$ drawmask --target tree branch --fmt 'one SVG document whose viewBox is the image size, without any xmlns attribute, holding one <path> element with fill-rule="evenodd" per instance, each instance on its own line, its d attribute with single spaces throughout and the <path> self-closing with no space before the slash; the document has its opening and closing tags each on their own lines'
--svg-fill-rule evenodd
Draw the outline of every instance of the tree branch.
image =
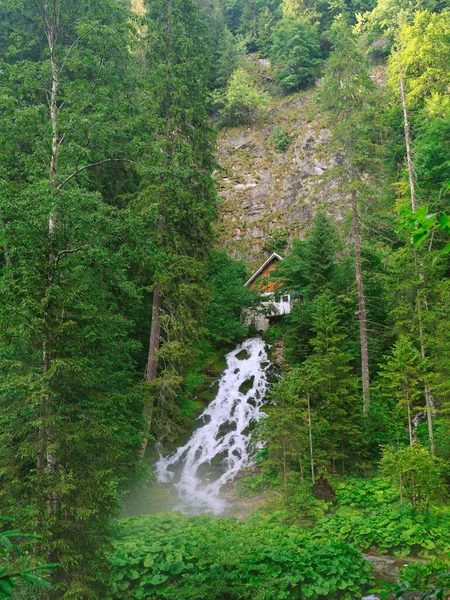
<svg viewBox="0 0 450 600">
<path fill-rule="evenodd" d="M 68 250 L 63 250 L 58 253 L 55 259 L 55 264 L 58 264 L 59 260 L 65 256 L 71 254 L 75 253 L 84 249 L 84 247 L 80 247 L 76 248 Z"/>
<path fill-rule="evenodd" d="M 105 164 L 109 162 L 116 162 L 133 163 L 134 161 L 128 159 L 120 158 L 110 158 L 106 159 L 85 165 L 76 170 L 72 174 L 65 178 L 63 182 L 58 185 L 57 188 L 59 190 L 67 183 L 73 178 L 77 176 L 81 172 L 87 169 L 97 166 Z"/>
</svg>

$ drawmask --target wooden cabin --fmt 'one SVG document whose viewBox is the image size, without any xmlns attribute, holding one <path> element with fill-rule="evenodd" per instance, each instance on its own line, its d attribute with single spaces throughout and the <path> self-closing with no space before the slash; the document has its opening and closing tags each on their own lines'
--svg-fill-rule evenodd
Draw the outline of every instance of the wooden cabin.
<svg viewBox="0 0 450 600">
<path fill-rule="evenodd" d="M 282 315 L 291 313 L 291 298 L 288 294 L 277 297 L 276 292 L 279 285 L 276 281 L 270 279 L 270 275 L 276 268 L 278 262 L 284 260 L 279 254 L 273 253 L 253 274 L 244 285 L 258 291 L 262 299 L 260 311 L 254 311 L 247 313 L 245 318 L 246 324 L 253 323 L 258 331 L 266 331 L 269 326 L 271 318 Z"/>
</svg>

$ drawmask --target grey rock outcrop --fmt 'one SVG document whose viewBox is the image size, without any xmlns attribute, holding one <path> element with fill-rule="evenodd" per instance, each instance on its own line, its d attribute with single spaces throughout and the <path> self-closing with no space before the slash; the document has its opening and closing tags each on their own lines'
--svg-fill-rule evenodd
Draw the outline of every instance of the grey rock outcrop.
<svg viewBox="0 0 450 600">
<path fill-rule="evenodd" d="M 263 124 L 252 128 L 224 130 L 219 139 L 218 160 L 223 169 L 217 173 L 220 195 L 220 221 L 218 229 L 221 244 L 233 256 L 257 263 L 265 254 L 265 247 L 274 235 L 281 234 L 291 241 L 295 238 L 303 238 L 318 205 L 326 206 L 327 211 L 337 220 L 342 220 L 346 210 L 346 203 L 339 189 L 339 182 L 330 171 L 339 161 L 339 157 L 333 156 L 329 146 L 331 131 L 322 125 L 319 116 L 314 114 L 317 110 L 312 93 L 303 93 L 278 104 Z M 286 130 L 291 140 L 286 152 L 277 152 L 271 139 L 271 133 L 275 125 Z"/>
</svg>

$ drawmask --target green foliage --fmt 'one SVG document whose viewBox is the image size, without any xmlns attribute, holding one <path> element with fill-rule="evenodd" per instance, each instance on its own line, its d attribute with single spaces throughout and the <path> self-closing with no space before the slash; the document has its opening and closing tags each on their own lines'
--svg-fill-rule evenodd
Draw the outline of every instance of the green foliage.
<svg viewBox="0 0 450 600">
<path fill-rule="evenodd" d="M 219 110 L 219 114 L 223 119 L 226 124 L 233 126 L 241 124 L 248 125 L 252 124 L 255 120 L 264 115 L 265 109 L 269 103 L 269 99 L 267 94 L 258 89 L 251 74 L 245 69 L 240 67 L 233 72 L 225 91 L 216 91 L 213 95 L 213 99 L 217 105 L 221 107 Z"/>
<path fill-rule="evenodd" d="M 340 317 L 340 312 L 331 293 L 327 291 L 318 296 L 314 304 L 314 311 L 312 321 L 312 330 L 315 335 L 310 341 L 312 352 L 299 368 L 299 379 L 303 394 L 309 395 L 312 409 L 316 423 L 314 427 L 316 438 L 321 449 L 325 452 L 329 466 L 334 471 L 346 472 L 346 465 L 358 446 L 362 444 L 361 424 L 357 416 L 360 412 L 356 391 L 357 381 L 352 372 L 351 362 L 352 358 L 348 348 Z"/>
<path fill-rule="evenodd" d="M 322 500 L 317 499 L 311 495 L 311 486 L 301 481 L 291 481 L 290 493 L 286 502 L 280 497 L 276 497 L 270 500 L 263 505 L 261 512 L 270 513 L 271 517 L 283 524 L 290 527 L 296 526 L 305 530 L 310 530 L 316 526 L 324 516 L 329 508 L 328 504 Z"/>
<path fill-rule="evenodd" d="M 115 195 L 136 189 L 136 175 L 129 166 L 133 156 L 130 141 L 132 101 L 136 72 L 132 48 L 133 29 L 125 3 L 107 0 L 78 3 L 68 0 L 53 2 L 2 1 L 2 27 L 7 44 L 1 48 L 0 167 L 0 213 L 2 248 L 0 290 L 0 433 L 1 478 L 0 503 L 5 514 L 13 516 L 19 529 L 39 534 L 39 542 L 23 539 L 23 549 L 33 553 L 33 560 L 60 564 L 48 574 L 53 588 L 45 593 L 46 598 L 91 598 L 104 593 L 108 584 L 104 555 L 108 546 L 110 517 L 117 509 L 125 483 L 136 471 L 136 454 L 140 441 L 142 392 L 135 384 L 135 360 L 140 348 L 132 336 L 142 299 L 140 287 L 129 277 L 133 262 L 150 249 L 140 221 L 132 218 Z"/>
<path fill-rule="evenodd" d="M 390 598 L 396 599 L 411 596 L 420 598 L 424 600 L 429 600 L 433 599 L 444 600 L 448 597 L 448 593 L 450 590 L 450 574 L 448 573 L 449 563 L 439 560 L 433 560 L 426 563 L 422 562 L 411 563 L 399 571 L 399 584 L 382 584 L 374 590 L 370 590 L 371 593 L 376 593 L 383 600 Z"/>
<path fill-rule="evenodd" d="M 448 108 L 448 98 L 446 98 L 446 88 L 448 81 L 448 66 L 450 59 L 450 14 L 446 11 L 440 14 L 434 14 L 426 10 L 418 10 L 414 15 L 414 20 L 411 24 L 405 23 L 400 29 L 397 36 L 399 50 L 392 55 L 390 60 L 391 82 L 398 88 L 398 63 L 400 62 L 401 69 L 407 85 L 406 94 L 406 101 L 409 109 L 414 109 L 428 105 L 431 110 L 435 109 L 439 112 Z"/>
<path fill-rule="evenodd" d="M 314 539 L 332 539 L 346 541 L 362 551 L 374 550 L 382 554 L 393 553 L 398 556 L 417 555 L 421 556 L 446 555 L 450 550 L 450 527 L 446 514 L 431 511 L 426 514 L 419 514 L 410 506 L 402 506 L 386 504 L 377 508 L 370 507 L 357 514 L 353 512 L 341 512 L 325 519 L 313 531 Z"/>
<path fill-rule="evenodd" d="M 270 137 L 272 143 L 275 148 L 278 152 L 284 152 L 288 147 L 291 140 L 285 129 L 275 126 L 272 131 Z"/>
<path fill-rule="evenodd" d="M 381 470 L 382 474 L 398 484 L 400 490 L 411 503 L 415 509 L 429 511 L 430 503 L 443 496 L 443 483 L 444 463 L 433 455 L 426 449 L 416 443 L 411 447 L 402 447 L 398 449 L 391 447 L 384 448 L 381 464 Z"/>
<path fill-rule="evenodd" d="M 12 524 L 12 520 L 0 517 L 1 528 L 0 533 L 0 598 L 5 599 L 11 598 L 16 588 L 26 586 L 38 588 L 50 588 L 49 583 L 42 577 L 41 573 L 47 571 L 56 565 L 45 564 L 37 566 L 32 564 L 30 557 L 26 555 L 17 545 L 21 538 L 34 538 L 36 542 L 36 536 L 28 536 L 15 529 L 8 529 Z"/>
<path fill-rule="evenodd" d="M 227 85 L 233 73 L 243 61 L 245 54 L 245 44 L 243 39 L 235 38 L 225 25 L 222 33 L 219 38 L 218 43 L 217 57 L 213 67 L 213 72 L 215 87 L 221 88 Z"/>
<path fill-rule="evenodd" d="M 373 479 L 365 479 L 347 478 L 345 481 L 336 483 L 335 487 L 336 491 L 336 501 L 339 506 L 344 506 L 366 508 L 375 508 L 383 504 L 390 504 L 398 501 L 399 497 L 399 491 L 384 479 L 375 478 Z"/>
<path fill-rule="evenodd" d="M 283 254 L 283 250 L 285 250 L 288 243 L 288 234 L 286 229 L 276 228 L 272 231 L 271 236 L 264 246 L 264 250 L 270 254 L 274 252 L 281 254 Z M 274 131 L 277 129 L 275 126 Z"/>
<path fill-rule="evenodd" d="M 100 202 L 98 196 L 75 189 L 55 195 L 42 183 L 2 203 L 2 216 L 8 223 L 4 233 L 12 258 L 5 277 L 0 280 L 1 358 L 0 384 L 2 477 L 1 504 L 8 515 L 13 515 L 22 529 L 31 530 L 43 537 L 36 549 L 36 556 L 62 565 L 51 574 L 56 594 L 63 588 L 67 594 L 101 588 L 104 583 L 103 554 L 107 545 L 110 515 L 116 510 L 121 493 L 120 488 L 135 470 L 140 426 L 141 392 L 135 387 L 133 356 L 137 348 L 131 337 L 132 323 L 126 317 L 130 304 L 140 302 L 139 293 L 127 279 L 128 250 L 123 247 L 123 239 L 130 241 L 139 230 L 139 222 L 119 217 L 117 210 Z M 55 231 L 49 232 L 48 222 L 51 211 L 57 216 Z"/>
<path fill-rule="evenodd" d="M 161 334 L 158 338 L 158 374 L 152 382 L 154 432 L 163 433 L 171 419 L 176 419 L 178 409 L 176 400 L 182 389 L 183 378 L 199 358 L 211 291 L 207 282 L 208 266 L 212 245 L 212 225 L 216 215 L 216 188 L 212 176 L 216 163 L 214 157 L 215 133 L 210 123 L 207 108 L 209 93 L 209 52 L 205 28 L 196 5 L 189 0 L 177 0 L 169 4 L 162 0 L 148 0 L 145 18 L 147 62 L 152 67 L 145 70 L 138 98 L 140 102 L 138 122 L 142 132 L 139 142 L 141 150 L 140 160 L 144 166 L 140 189 L 133 203 L 133 212 L 141 219 L 153 213 L 155 222 L 150 232 L 154 250 L 151 262 L 151 284 L 159 290 L 162 306 L 158 316 Z"/>
<path fill-rule="evenodd" d="M 113 598 L 122 599 L 125 595 L 137 598 L 152 598 L 161 597 L 188 600 L 251 598 L 255 599 L 310 598 L 341 598 L 349 600 L 361 593 L 361 588 L 371 582 L 371 567 L 355 550 L 342 543 L 309 543 L 300 531 L 273 524 L 257 518 L 247 523 L 230 519 L 221 520 L 204 517 L 184 517 L 180 515 L 156 515 L 124 520 L 119 525 L 119 535 L 111 561 L 113 568 L 112 578 L 116 589 Z"/>
<path fill-rule="evenodd" d="M 270 53 L 271 60 L 275 67 L 277 80 L 285 90 L 292 92 L 303 89 L 313 82 L 323 61 L 320 46 L 317 28 L 304 19 L 285 17 L 278 24 L 272 34 L 272 47 Z"/>
<path fill-rule="evenodd" d="M 208 280 L 211 290 L 211 300 L 206 321 L 208 336 L 214 346 L 218 346 L 236 343 L 244 338 L 248 334 L 248 329 L 242 322 L 242 309 L 250 306 L 257 302 L 259 297 L 257 293 L 244 286 L 246 271 L 243 264 L 229 257 L 223 252 L 215 250 L 211 257 L 208 270 Z"/>
<path fill-rule="evenodd" d="M 378 90 L 370 76 L 368 62 L 359 47 L 357 38 L 346 19 L 341 15 L 334 20 L 330 33 L 330 39 L 333 44 L 333 50 L 327 62 L 319 93 L 319 100 L 322 107 L 327 112 L 329 124 L 333 126 L 333 146 L 342 154 L 343 162 L 339 167 L 339 178 L 350 191 L 368 194 L 368 184 L 364 185 L 355 175 L 364 172 L 366 180 L 369 172 L 378 176 L 381 163 L 379 159 L 380 126 L 376 116 Z"/>
<path fill-rule="evenodd" d="M 448 561 L 435 559 L 425 562 L 410 563 L 399 571 L 399 580 L 408 591 L 417 591 L 425 594 L 429 594 L 429 598 L 444 598 L 450 590 L 450 565 Z"/>
<path fill-rule="evenodd" d="M 412 416 L 418 400 L 422 396 L 426 370 L 425 363 L 419 352 L 408 339 L 402 337 L 395 344 L 391 356 L 385 357 L 386 362 L 382 366 L 381 374 L 383 391 L 397 401 L 397 405 L 401 408 L 406 409 L 408 427 L 411 445 L 413 441 L 413 429 Z"/>
<path fill-rule="evenodd" d="M 241 497 L 252 497 L 257 496 L 260 492 L 269 487 L 273 487 L 276 483 L 277 476 L 277 472 L 271 472 L 267 470 L 263 470 L 260 474 L 245 476 L 240 479 L 238 483 L 238 492 Z M 263 456 L 259 453 L 260 461 Z"/>
</svg>

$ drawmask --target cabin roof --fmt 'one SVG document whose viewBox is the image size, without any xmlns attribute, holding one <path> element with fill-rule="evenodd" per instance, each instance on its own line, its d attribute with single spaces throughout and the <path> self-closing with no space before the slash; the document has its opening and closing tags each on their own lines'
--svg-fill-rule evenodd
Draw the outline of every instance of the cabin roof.
<svg viewBox="0 0 450 600">
<path fill-rule="evenodd" d="M 275 260 L 283 260 L 283 258 L 278 254 L 274 252 L 253 274 L 244 285 L 246 286 L 250 285 L 267 266 Z"/>
</svg>

